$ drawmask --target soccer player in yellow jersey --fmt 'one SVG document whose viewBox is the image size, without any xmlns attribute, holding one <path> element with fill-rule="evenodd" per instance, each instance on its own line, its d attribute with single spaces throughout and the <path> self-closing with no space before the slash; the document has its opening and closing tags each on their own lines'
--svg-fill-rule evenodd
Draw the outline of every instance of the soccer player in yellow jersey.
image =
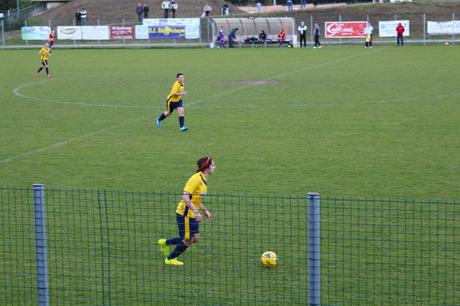
<svg viewBox="0 0 460 306">
<path fill-rule="evenodd" d="M 36 70 L 36 75 L 37 75 L 41 72 L 44 67 L 48 77 L 51 77 L 51 75 L 49 72 L 48 63 L 48 59 L 51 52 L 48 43 L 46 43 L 43 45 L 45 46 L 40 49 L 39 54 L 41 58 L 41 65 L 37 71 Z"/>
<path fill-rule="evenodd" d="M 206 194 L 207 190 L 207 179 L 209 175 L 213 174 L 216 168 L 214 161 L 210 156 L 201 157 L 197 162 L 197 169 L 195 174 L 191 176 L 184 187 L 182 199 L 179 203 L 176 210 L 176 217 L 179 233 L 179 237 L 159 240 L 160 249 L 166 257 L 165 264 L 179 266 L 183 265 L 184 263 L 176 259 L 180 255 L 192 244 L 198 242 L 200 238 L 199 222 L 203 221 L 203 217 L 200 212 L 201 210 L 207 218 L 210 223 L 212 216 L 208 209 L 203 205 L 203 198 Z M 176 246 L 170 253 L 169 246 Z"/>
<path fill-rule="evenodd" d="M 157 127 L 161 127 L 161 121 L 168 117 L 176 109 L 177 109 L 179 116 L 180 131 L 183 132 L 187 131 L 188 129 L 184 124 L 185 121 L 184 116 L 184 111 L 182 97 L 186 96 L 186 92 L 184 88 L 184 77 L 183 73 L 178 73 L 176 76 L 176 81 L 173 85 L 170 93 L 167 98 L 166 103 L 166 110 L 156 119 L 156 123 Z"/>
</svg>

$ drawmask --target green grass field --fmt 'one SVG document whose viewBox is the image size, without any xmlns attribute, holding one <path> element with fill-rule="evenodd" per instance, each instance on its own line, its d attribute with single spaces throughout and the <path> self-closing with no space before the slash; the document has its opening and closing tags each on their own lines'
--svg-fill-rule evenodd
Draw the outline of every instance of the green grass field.
<svg viewBox="0 0 460 306">
<path fill-rule="evenodd" d="M 210 193 L 262 193 L 303 194 L 310 190 L 332 195 L 383 196 L 388 198 L 459 199 L 460 145 L 459 136 L 460 100 L 460 53 L 457 47 L 389 47 L 367 50 L 357 47 L 314 50 L 285 49 L 203 50 L 55 50 L 50 60 L 52 79 L 33 76 L 39 61 L 37 51 L 2 51 L 0 106 L 0 153 L 1 185 L 6 186 L 27 186 L 39 182 L 51 187 L 101 188 L 113 190 L 178 191 L 193 170 L 198 157 L 209 154 L 215 157 L 218 169 L 210 182 Z M 177 114 L 167 119 L 161 129 L 152 126 L 155 117 L 163 110 L 165 98 L 178 71 L 184 72 L 186 77 L 186 123 L 191 129 L 184 134 L 178 132 Z"/>
<path fill-rule="evenodd" d="M 30 187 L 32 183 L 43 183 L 49 192 L 47 198 L 51 284 L 54 304 L 178 304 L 182 299 L 201 294 L 189 304 L 306 304 L 306 207 L 303 195 L 310 190 L 333 196 L 322 202 L 323 303 L 337 305 L 447 305 L 456 304 L 458 264 L 458 206 L 431 203 L 335 201 L 333 197 L 459 200 L 460 130 L 460 53 L 457 46 L 389 47 L 366 49 L 355 47 L 313 49 L 159 50 L 55 50 L 50 60 L 52 79 L 33 76 L 38 62 L 37 51 L 2 51 L 0 106 L 0 186 Z M 177 273 L 165 266 L 154 245 L 157 238 L 175 233 L 174 210 L 178 198 L 173 194 L 108 193 L 108 208 L 101 205 L 100 194 L 57 190 L 53 188 L 129 191 L 180 192 L 187 178 L 193 173 L 196 159 L 208 153 L 216 159 L 217 171 L 209 180 L 210 203 L 216 221 L 203 227 L 203 242 L 183 255 L 188 265 Z M 27 207 L 25 191 L 9 194 L 0 190 L 0 202 L 15 205 L 5 206 L 0 241 L 6 241 L 0 255 L 0 271 L 6 276 L 0 288 L 6 288 L 3 303 L 27 304 L 35 300 L 34 273 L 33 216 Z M 153 120 L 163 110 L 165 98 L 178 71 L 185 73 L 187 95 L 185 99 L 188 133 L 179 133 L 176 115 L 167 119 L 159 130 Z M 268 249 L 276 250 L 282 261 L 276 271 L 265 271 L 258 264 L 258 253 Z M 184 279 L 195 292 L 180 292 Z M 277 197 L 251 197 L 268 193 Z M 85 292 L 106 293 L 88 297 Z M 268 207 L 269 217 L 260 214 Z"/>
</svg>

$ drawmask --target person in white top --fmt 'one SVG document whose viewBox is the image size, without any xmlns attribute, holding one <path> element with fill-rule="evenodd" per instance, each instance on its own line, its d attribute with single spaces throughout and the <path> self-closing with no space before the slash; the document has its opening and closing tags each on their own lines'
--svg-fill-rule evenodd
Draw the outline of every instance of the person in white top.
<svg viewBox="0 0 460 306">
<path fill-rule="evenodd" d="M 257 0 L 256 5 L 258 15 L 259 14 L 261 13 L 262 5 L 261 0 Z"/>
<path fill-rule="evenodd" d="M 366 28 L 364 30 L 364 34 L 366 35 L 365 46 L 367 48 L 372 48 L 373 46 L 372 42 L 372 38 L 373 26 L 368 21 Z"/>
<path fill-rule="evenodd" d="M 307 27 L 304 22 L 303 20 L 299 26 L 298 25 L 298 30 L 300 38 L 300 47 L 306 47 L 306 39 Z M 303 45 L 302 43 L 303 41 Z"/>
<path fill-rule="evenodd" d="M 164 18 L 168 18 L 169 16 L 169 11 L 171 7 L 170 7 L 171 5 L 169 0 L 166 0 L 162 2 L 161 6 L 164 11 Z"/>
<path fill-rule="evenodd" d="M 84 26 L 87 24 L 87 11 L 83 7 L 80 11 L 81 25 Z"/>
</svg>

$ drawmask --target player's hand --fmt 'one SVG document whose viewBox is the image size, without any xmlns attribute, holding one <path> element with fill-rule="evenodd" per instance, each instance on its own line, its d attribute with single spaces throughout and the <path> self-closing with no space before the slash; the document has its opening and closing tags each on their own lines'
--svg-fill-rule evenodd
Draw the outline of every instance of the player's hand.
<svg viewBox="0 0 460 306">
<path fill-rule="evenodd" d="M 201 214 L 197 213 L 195 215 L 196 220 L 199 222 L 203 221 L 203 216 L 202 218 Z"/>
<path fill-rule="evenodd" d="M 211 213 L 207 210 L 206 209 L 205 214 L 209 222 L 211 222 L 212 218 L 212 217 Z"/>
</svg>

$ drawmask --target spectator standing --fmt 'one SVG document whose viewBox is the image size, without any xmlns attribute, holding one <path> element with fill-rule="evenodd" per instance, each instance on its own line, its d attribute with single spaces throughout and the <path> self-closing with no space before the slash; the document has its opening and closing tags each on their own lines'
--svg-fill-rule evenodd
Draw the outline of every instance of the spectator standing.
<svg viewBox="0 0 460 306">
<path fill-rule="evenodd" d="M 229 48 L 233 48 L 233 44 L 235 39 L 236 39 L 236 33 L 239 29 L 240 28 L 236 28 L 232 29 L 228 35 L 228 46 Z"/>
<path fill-rule="evenodd" d="M 203 15 L 201 16 L 205 17 L 209 17 L 210 12 L 212 11 L 212 7 L 208 4 L 206 4 L 203 8 Z"/>
<path fill-rule="evenodd" d="M 147 4 L 144 4 L 143 7 L 144 18 L 148 18 L 149 14 L 149 8 Z"/>
<path fill-rule="evenodd" d="M 404 45 L 403 34 L 405 30 L 404 25 L 403 27 L 402 23 L 399 23 L 397 27 L 396 26 L 397 38 L 397 46 L 402 46 Z"/>
<path fill-rule="evenodd" d="M 318 24 L 316 22 L 314 25 L 314 48 L 322 48 L 322 46 L 320 42 L 319 43 L 320 32 L 320 28 Z"/>
<path fill-rule="evenodd" d="M 138 17 L 138 22 L 142 22 L 143 16 L 143 8 L 141 4 L 139 3 L 137 3 L 136 9 L 136 13 Z"/>
<path fill-rule="evenodd" d="M 85 8 L 81 8 L 80 13 L 80 22 L 82 26 L 85 26 L 87 23 L 87 10 L 86 12 Z"/>
<path fill-rule="evenodd" d="M 258 15 L 259 14 L 260 14 L 262 9 L 262 5 L 261 0 L 257 0 L 256 5 Z"/>
<path fill-rule="evenodd" d="M 293 4 L 292 0 L 287 0 L 288 11 L 293 11 Z"/>
<path fill-rule="evenodd" d="M 372 39 L 373 39 L 372 35 L 373 31 L 373 26 L 368 21 L 366 28 L 364 29 L 364 33 L 366 36 L 365 47 L 368 48 L 372 48 L 373 46 Z"/>
<path fill-rule="evenodd" d="M 307 1 L 308 0 L 301 0 L 300 5 L 301 5 L 301 9 L 305 9 Z"/>
<path fill-rule="evenodd" d="M 162 2 L 161 6 L 164 12 L 164 18 L 168 18 L 169 16 L 170 5 L 170 1 L 168 0 L 166 0 Z"/>
<path fill-rule="evenodd" d="M 172 0 L 170 4 L 172 15 L 173 13 L 173 18 L 176 18 L 176 11 L 178 7 L 177 2 L 176 4 L 175 0 Z"/>
<path fill-rule="evenodd" d="M 227 3 L 225 3 L 222 7 L 222 15 L 227 16 L 229 15 L 229 7 Z"/>
<path fill-rule="evenodd" d="M 313 4 L 314 8 L 316 8 L 318 4 L 317 0 L 313 0 Z"/>
<path fill-rule="evenodd" d="M 76 25 L 79 26 L 81 25 L 81 15 L 79 10 L 77 10 L 75 14 L 75 17 Z"/>
<path fill-rule="evenodd" d="M 298 30 L 300 38 L 300 47 L 306 47 L 306 39 L 307 27 L 304 22 L 303 20 L 299 26 L 298 25 Z M 302 43 L 303 41 L 303 45 Z"/>
</svg>

